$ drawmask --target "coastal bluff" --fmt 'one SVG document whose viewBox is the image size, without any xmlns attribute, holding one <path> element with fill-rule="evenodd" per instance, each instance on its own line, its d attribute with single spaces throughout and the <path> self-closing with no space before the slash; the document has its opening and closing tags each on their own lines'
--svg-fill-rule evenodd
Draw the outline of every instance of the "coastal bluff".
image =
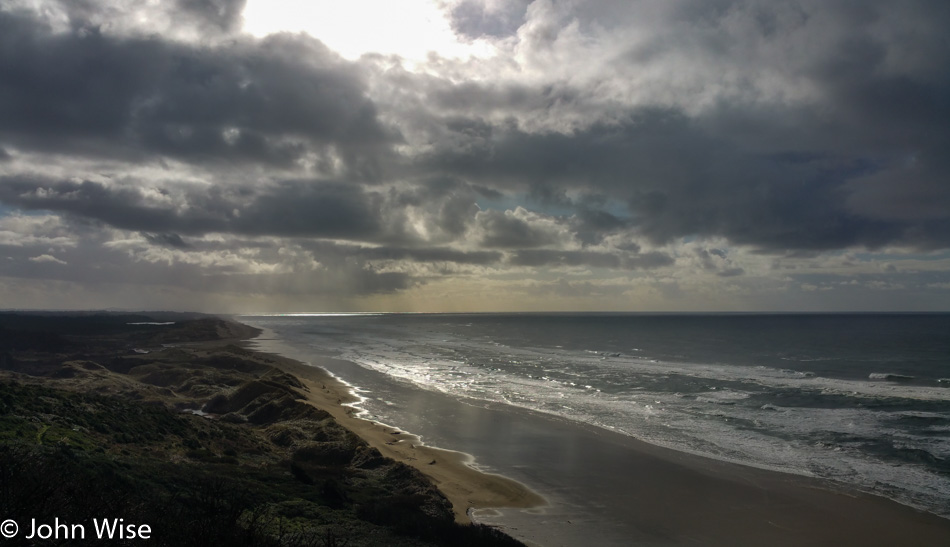
<svg viewBox="0 0 950 547">
<path fill-rule="evenodd" d="M 384 455 L 326 411 L 312 404 L 314 381 L 289 374 L 276 356 L 250 351 L 239 343 L 258 334 L 256 329 L 217 317 L 167 313 L 0 313 L 0 487 L 4 517 L 18 523 L 20 534 L 7 544 L 57 544 L 91 537 L 63 536 L 92 530 L 105 519 L 120 519 L 153 545 L 304 545 L 308 546 L 415 545 L 521 545 L 495 528 L 458 522 L 458 511 L 432 481 L 415 468 Z"/>
</svg>

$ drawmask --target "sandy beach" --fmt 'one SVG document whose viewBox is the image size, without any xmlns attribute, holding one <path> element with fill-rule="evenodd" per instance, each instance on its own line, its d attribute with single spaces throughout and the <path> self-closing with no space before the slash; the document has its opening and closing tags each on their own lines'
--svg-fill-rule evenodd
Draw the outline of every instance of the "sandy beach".
<svg viewBox="0 0 950 547">
<path fill-rule="evenodd" d="M 526 486 L 503 476 L 480 471 L 470 466 L 471 455 L 424 445 L 417 436 L 390 426 L 358 417 L 356 409 L 350 405 L 359 401 L 349 386 L 339 381 L 322 368 L 308 365 L 282 356 L 269 344 L 266 334 L 251 344 L 252 349 L 272 353 L 277 361 L 274 365 L 297 377 L 309 390 L 307 397 L 311 404 L 330 413 L 339 423 L 365 440 L 387 457 L 409 464 L 429 477 L 452 503 L 457 521 L 461 523 L 471 523 L 470 511 L 485 508 L 529 508 L 545 505 L 545 500 Z"/>
<path fill-rule="evenodd" d="M 268 506 L 248 497 L 239 503 L 249 511 L 283 511 L 280 518 L 297 519 L 303 533 L 353 538 L 356 545 L 427 544 L 425 538 L 511 544 L 511 536 L 531 546 L 560 547 L 626 545 L 872 545 L 926 546 L 950 544 L 950 520 L 830 481 L 735 464 L 657 446 L 600 427 L 515 406 L 425 389 L 382 372 L 324 354 L 318 346 L 212 318 L 170 324 L 140 323 L 137 317 L 103 316 L 10 316 L 20 330 L 6 334 L 3 374 L 7 456 L 32 469 L 32 480 L 51 476 L 61 495 L 49 517 L 89 518 L 90 505 L 70 493 L 95 465 L 121 461 L 131 475 L 108 487 L 80 487 L 89 495 L 140 495 L 140 502 L 128 509 L 170 538 L 178 531 L 191 538 L 197 529 L 180 530 L 170 508 L 194 513 L 196 505 L 179 495 L 194 485 L 194 472 L 216 484 L 231 481 L 238 492 L 247 492 L 250 484 L 274 498 Z M 210 505 L 201 521 L 236 534 L 281 534 L 279 530 L 228 519 Z M 17 499 L 21 520 L 46 509 L 31 504 L 33 488 L 27 484 Z M 170 476 L 171 485 L 123 492 L 140 477 Z M 458 525 L 472 522 L 496 526 L 510 538 L 486 527 Z M 313 510 L 306 519 L 296 513 L 300 502 Z M 65 450 L 68 460 L 56 460 L 57 450 Z M 194 415 L 199 408 L 213 420 Z"/>
<path fill-rule="evenodd" d="M 218 318 L 172 315 L 177 321 L 155 321 L 151 316 L 114 314 L 7 314 L 0 316 L 0 460 L 9 472 L 4 479 L 5 518 L 14 523 L 70 522 L 80 531 L 107 510 L 127 521 L 146 524 L 160 545 L 335 545 L 412 547 L 418 545 L 522 545 L 493 527 L 474 525 L 466 515 L 468 508 L 534 506 L 541 499 L 513 480 L 479 472 L 468 465 L 464 454 L 423 447 L 416 437 L 353 417 L 349 389 L 320 369 L 238 346 L 260 331 Z"/>
<path fill-rule="evenodd" d="M 828 482 L 709 459 L 640 442 L 634 438 L 505 405 L 477 404 L 395 383 L 374 385 L 375 395 L 414 410 L 401 430 L 355 416 L 350 388 L 314 364 L 359 375 L 371 374 L 354 364 L 302 353 L 301 348 L 290 348 L 266 333 L 249 344 L 254 349 L 308 360 L 310 365 L 282 358 L 279 366 L 300 378 L 310 389 L 309 402 L 332 413 L 339 421 L 389 457 L 406 462 L 429 476 L 453 503 L 457 520 L 465 521 L 468 509 L 473 509 L 478 521 L 498 525 L 522 541 L 547 546 L 588 544 L 593 538 L 599 545 L 939 545 L 950 543 L 950 521 L 880 497 L 846 491 Z M 472 468 L 470 454 L 476 455 L 478 467 L 505 475 L 483 473 Z M 363 387 L 363 382 L 386 382 L 379 378 L 345 378 Z M 419 438 L 408 433 L 420 434 L 429 445 L 451 447 L 455 452 L 418 444 Z"/>
<path fill-rule="evenodd" d="M 950 0 L 270 0 L 0 0 L 0 529 L 110 519 L 151 526 L 154 545 L 287 547 L 950 546 Z M 38 535 L 1 544 L 74 544 L 76 538 Z"/>
</svg>

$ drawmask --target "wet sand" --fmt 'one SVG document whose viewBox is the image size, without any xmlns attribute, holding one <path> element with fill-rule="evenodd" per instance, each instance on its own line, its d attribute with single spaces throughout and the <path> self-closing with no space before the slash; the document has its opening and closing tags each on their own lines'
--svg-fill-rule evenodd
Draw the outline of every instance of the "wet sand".
<svg viewBox="0 0 950 547">
<path fill-rule="evenodd" d="M 482 508 L 526 508 L 546 504 L 542 497 L 523 485 L 506 477 L 481 471 L 469 465 L 472 458 L 468 454 L 424 445 L 418 436 L 378 422 L 357 417 L 357 410 L 350 405 L 360 400 L 351 393 L 350 387 L 333 377 L 323 368 L 307 365 L 277 353 L 278 348 L 264 338 L 251 344 L 252 349 L 272 353 L 280 360 L 274 365 L 296 376 L 309 390 L 308 401 L 315 406 L 328 412 L 341 424 L 379 450 L 384 456 L 409 464 L 427 475 L 452 504 L 458 522 L 471 523 L 469 512 Z"/>
<path fill-rule="evenodd" d="M 454 398 L 419 389 L 347 362 L 324 358 L 265 337 L 255 343 L 255 348 L 317 363 L 357 386 L 368 388 L 366 407 L 382 422 L 395 424 L 423 437 L 428 445 L 452 448 L 456 453 L 419 445 L 419 438 L 374 422 L 355 418 L 352 407 L 345 406 L 348 388 L 318 368 L 286 360 L 283 366 L 309 383 L 312 403 L 324 408 L 388 456 L 407 462 L 431 477 L 455 505 L 457 518 L 463 519 L 466 508 L 473 507 L 476 520 L 498 525 L 523 541 L 546 546 L 613 545 L 950 545 L 950 521 L 879 497 L 845 491 L 825 481 L 732 464 L 657 447 L 620 434 L 513 407 Z M 472 453 L 479 469 L 493 472 L 486 474 L 467 466 Z M 544 501 L 522 483 L 542 495 Z"/>
</svg>

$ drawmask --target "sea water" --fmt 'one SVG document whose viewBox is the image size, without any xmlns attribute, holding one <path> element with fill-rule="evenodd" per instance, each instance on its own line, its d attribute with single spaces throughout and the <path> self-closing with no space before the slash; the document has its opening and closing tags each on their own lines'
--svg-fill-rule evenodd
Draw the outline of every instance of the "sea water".
<svg viewBox="0 0 950 547">
<path fill-rule="evenodd" d="M 614 431 L 665 447 L 753 466 L 829 479 L 950 518 L 950 314 L 372 314 L 350 315 L 289 314 L 241 317 L 248 324 L 271 329 L 288 342 L 349 361 L 422 389 L 438 391 L 462 399 L 509 404 Z M 399 426 L 399 408 L 369 392 L 360 406 L 373 417 Z"/>
</svg>

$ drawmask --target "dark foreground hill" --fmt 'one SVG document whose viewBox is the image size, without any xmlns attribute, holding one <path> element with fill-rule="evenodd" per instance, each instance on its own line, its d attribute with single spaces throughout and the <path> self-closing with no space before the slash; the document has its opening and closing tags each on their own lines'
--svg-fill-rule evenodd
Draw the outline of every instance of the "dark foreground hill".
<svg viewBox="0 0 950 547">
<path fill-rule="evenodd" d="M 116 544 L 317 546 L 410 545 L 521 545 L 515 540 L 489 527 L 456 524 L 447 499 L 417 470 L 384 457 L 321 410 L 304 402 L 303 386 L 296 378 L 268 364 L 269 358 L 228 342 L 253 335 L 253 329 L 216 318 L 153 317 L 148 315 L 88 314 L 83 316 L 0 314 L 0 516 L 18 522 L 21 534 L 3 544 L 86 544 L 96 539 L 94 527 L 104 519 L 122 519 L 122 524 L 149 525 L 149 539 L 113 539 Z M 62 531 L 58 537 L 25 539 L 33 522 L 79 524 L 86 530 L 83 540 Z"/>
</svg>

